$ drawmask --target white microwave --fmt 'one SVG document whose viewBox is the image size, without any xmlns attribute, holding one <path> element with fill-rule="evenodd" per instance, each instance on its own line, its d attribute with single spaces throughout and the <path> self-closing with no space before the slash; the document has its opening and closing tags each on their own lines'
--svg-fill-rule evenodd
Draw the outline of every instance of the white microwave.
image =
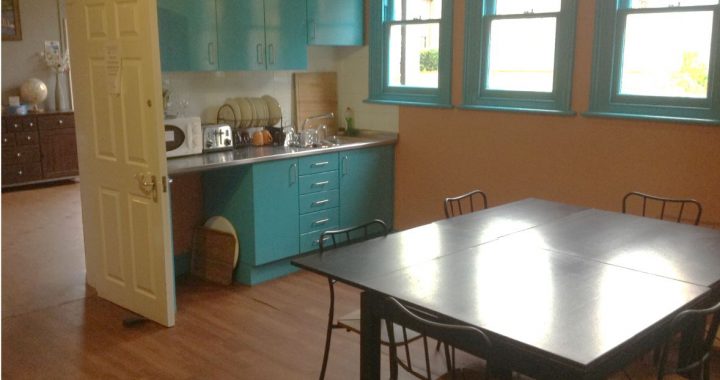
<svg viewBox="0 0 720 380">
<path fill-rule="evenodd" d="M 203 149 L 201 121 L 199 117 L 182 117 L 173 119 L 165 119 L 164 124 L 166 153 L 167 157 L 173 157 L 190 155 L 202 153 Z"/>
</svg>

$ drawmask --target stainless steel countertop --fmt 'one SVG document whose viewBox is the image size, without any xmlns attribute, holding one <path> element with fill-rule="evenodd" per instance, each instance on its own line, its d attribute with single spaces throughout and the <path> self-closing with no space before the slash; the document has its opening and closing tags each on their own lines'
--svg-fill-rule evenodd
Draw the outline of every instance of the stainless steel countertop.
<svg viewBox="0 0 720 380">
<path fill-rule="evenodd" d="M 243 147 L 233 150 L 181 157 L 167 159 L 168 174 L 172 177 L 177 175 L 204 171 L 229 167 L 239 165 L 245 165 L 281 159 L 295 158 L 305 156 L 386 145 L 394 145 L 397 141 L 397 133 L 367 131 L 363 130 L 360 136 L 356 137 L 340 136 L 341 145 L 321 148 L 309 148 L 274 146 L 264 146 L 260 147 L 250 146 Z"/>
</svg>

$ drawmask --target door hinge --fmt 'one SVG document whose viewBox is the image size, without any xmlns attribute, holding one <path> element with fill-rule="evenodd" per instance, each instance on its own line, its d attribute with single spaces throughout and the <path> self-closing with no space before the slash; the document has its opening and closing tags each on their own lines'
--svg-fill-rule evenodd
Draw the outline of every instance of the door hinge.
<svg viewBox="0 0 720 380">
<path fill-rule="evenodd" d="M 167 178 L 164 176 L 163 175 L 161 180 L 162 182 L 162 189 L 163 193 L 167 193 Z"/>
</svg>

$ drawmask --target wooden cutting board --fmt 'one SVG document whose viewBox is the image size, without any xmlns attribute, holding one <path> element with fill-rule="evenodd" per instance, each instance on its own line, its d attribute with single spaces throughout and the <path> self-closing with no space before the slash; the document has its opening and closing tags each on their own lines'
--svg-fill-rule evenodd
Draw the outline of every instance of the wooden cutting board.
<svg viewBox="0 0 720 380">
<path fill-rule="evenodd" d="M 195 276 L 211 282 L 227 285 L 231 284 L 234 267 L 235 243 L 236 245 L 235 237 L 231 234 L 210 229 L 203 227 L 199 227 L 195 229 L 191 261 L 191 274 Z"/>
<path fill-rule="evenodd" d="M 318 72 L 314 73 L 294 73 L 294 80 L 295 125 L 301 130 L 304 120 L 308 117 L 332 112 L 336 114 L 334 119 L 329 120 L 325 119 L 314 122 L 309 125 L 314 125 L 323 124 L 327 125 L 329 130 L 333 132 L 337 130 L 338 109 L 337 90 L 337 76 L 335 72 Z"/>
</svg>

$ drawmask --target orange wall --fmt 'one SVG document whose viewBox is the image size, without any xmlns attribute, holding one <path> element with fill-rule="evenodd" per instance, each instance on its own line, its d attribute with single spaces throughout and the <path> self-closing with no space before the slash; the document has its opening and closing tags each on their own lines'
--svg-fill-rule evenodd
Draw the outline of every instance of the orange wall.
<svg viewBox="0 0 720 380">
<path fill-rule="evenodd" d="M 399 107 L 399 141 L 396 151 L 396 228 L 403 229 L 442 218 L 442 201 L 444 197 L 459 194 L 474 188 L 483 189 L 488 195 L 490 207 L 528 197 L 534 197 L 610 210 L 619 211 L 621 198 L 626 192 L 634 190 L 676 197 L 694 197 L 704 205 L 702 223 L 720 227 L 720 126 L 716 126 L 575 116 L 550 116 L 537 114 L 408 107 Z M 588 110 L 595 2 L 590 0 L 579 0 L 576 37 L 572 107 L 578 114 Z M 453 104 L 461 103 L 462 80 L 464 0 L 455 0 L 453 86 Z"/>
</svg>

